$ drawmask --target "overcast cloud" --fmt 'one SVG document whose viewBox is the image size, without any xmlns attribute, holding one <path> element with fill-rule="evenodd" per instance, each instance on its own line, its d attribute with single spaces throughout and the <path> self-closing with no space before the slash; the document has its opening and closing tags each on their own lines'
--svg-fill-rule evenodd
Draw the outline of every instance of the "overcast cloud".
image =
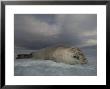
<svg viewBox="0 0 110 89">
<path fill-rule="evenodd" d="M 49 46 L 60 44 L 66 44 L 79 47 L 88 47 L 96 46 L 97 44 L 97 15 L 95 14 L 67 14 L 69 15 L 65 14 L 42 14 L 44 15 L 38 14 L 34 14 L 30 15 L 24 14 L 15 14 L 14 19 L 15 23 L 14 21 L 15 39 L 15 47 L 20 47 L 28 49 L 37 49 Z"/>
</svg>

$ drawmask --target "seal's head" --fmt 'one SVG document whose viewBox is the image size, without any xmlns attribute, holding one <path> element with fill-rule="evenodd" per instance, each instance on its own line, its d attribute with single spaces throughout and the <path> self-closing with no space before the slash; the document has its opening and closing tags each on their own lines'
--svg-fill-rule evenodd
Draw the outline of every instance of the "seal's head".
<svg viewBox="0 0 110 89">
<path fill-rule="evenodd" d="M 82 51 L 78 48 L 70 48 L 69 50 L 71 54 L 71 56 L 76 64 L 86 64 L 87 62 L 87 60 L 85 56 Z"/>
</svg>

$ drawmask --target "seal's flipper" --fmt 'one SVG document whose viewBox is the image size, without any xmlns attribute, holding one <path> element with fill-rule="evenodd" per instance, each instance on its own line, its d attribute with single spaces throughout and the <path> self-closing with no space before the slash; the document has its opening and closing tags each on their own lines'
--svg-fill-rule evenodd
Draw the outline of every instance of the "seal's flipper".
<svg viewBox="0 0 110 89">
<path fill-rule="evenodd" d="M 17 59 L 23 59 L 32 58 L 32 54 L 18 54 L 16 58 Z"/>
</svg>

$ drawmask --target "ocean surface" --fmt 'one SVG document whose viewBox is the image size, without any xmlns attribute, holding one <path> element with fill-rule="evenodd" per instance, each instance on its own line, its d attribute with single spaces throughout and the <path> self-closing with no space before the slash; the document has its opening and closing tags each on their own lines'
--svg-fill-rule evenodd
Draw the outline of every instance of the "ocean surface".
<svg viewBox="0 0 110 89">
<path fill-rule="evenodd" d="M 72 65 L 61 63 L 57 63 L 53 61 L 49 60 L 42 60 L 26 59 L 16 59 L 17 54 L 20 54 L 24 53 L 24 54 L 26 53 L 27 54 L 31 52 L 35 51 L 37 50 L 29 50 L 21 49 L 23 50 L 19 49 L 15 49 L 15 54 L 14 69 L 14 75 L 17 76 L 96 76 L 97 74 L 97 59 L 96 48 L 93 49 L 89 48 L 82 48 L 82 49 L 85 54 L 88 61 L 88 63 L 83 65 L 78 64 L 76 65 Z"/>
</svg>

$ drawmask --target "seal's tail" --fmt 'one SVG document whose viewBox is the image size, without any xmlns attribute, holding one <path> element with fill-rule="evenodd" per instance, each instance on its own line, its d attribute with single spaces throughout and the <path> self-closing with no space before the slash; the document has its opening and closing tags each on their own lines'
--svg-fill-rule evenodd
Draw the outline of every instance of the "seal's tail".
<svg viewBox="0 0 110 89">
<path fill-rule="evenodd" d="M 16 58 L 17 59 L 23 59 L 32 58 L 32 54 L 18 54 Z"/>
</svg>

